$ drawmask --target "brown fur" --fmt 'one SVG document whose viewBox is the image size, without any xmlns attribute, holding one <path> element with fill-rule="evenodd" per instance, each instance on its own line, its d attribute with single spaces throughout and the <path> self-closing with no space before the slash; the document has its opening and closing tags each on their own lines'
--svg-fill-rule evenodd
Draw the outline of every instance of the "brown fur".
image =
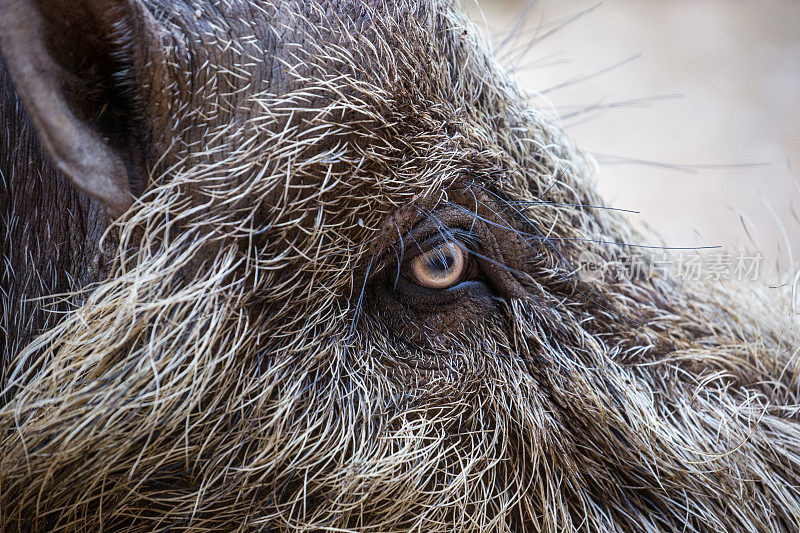
<svg viewBox="0 0 800 533">
<path fill-rule="evenodd" d="M 720 286 L 691 285 L 674 277 L 582 279 L 573 266 L 587 249 L 610 263 L 648 257 L 648 249 L 626 246 L 642 239 L 598 197 L 588 164 L 545 112 L 530 109 L 523 94 L 497 65 L 482 36 L 447 2 L 280 2 L 157 2 L 145 2 L 160 27 L 163 57 L 144 92 L 151 140 L 146 159 L 151 179 L 133 207 L 110 227 L 106 242 L 117 244 L 108 275 L 81 295 L 76 308 L 17 351 L 8 367 L 5 405 L 0 408 L 0 523 L 6 530 L 43 530 L 531 531 L 795 531 L 800 525 L 800 429 L 795 407 L 799 399 L 798 326 L 781 305 Z M 416 240 L 469 230 L 486 279 L 457 293 L 432 295 L 398 288 L 396 270 Z"/>
</svg>

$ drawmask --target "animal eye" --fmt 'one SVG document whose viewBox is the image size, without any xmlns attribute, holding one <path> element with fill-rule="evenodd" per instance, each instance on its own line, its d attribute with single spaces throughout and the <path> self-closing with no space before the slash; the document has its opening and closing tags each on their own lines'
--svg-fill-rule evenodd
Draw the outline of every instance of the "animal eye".
<svg viewBox="0 0 800 533">
<path fill-rule="evenodd" d="M 462 281 L 468 270 L 470 256 L 461 243 L 454 241 L 450 241 L 419 255 L 412 260 L 410 271 L 414 282 L 424 287 L 434 289 L 443 289 L 451 287 Z"/>
</svg>

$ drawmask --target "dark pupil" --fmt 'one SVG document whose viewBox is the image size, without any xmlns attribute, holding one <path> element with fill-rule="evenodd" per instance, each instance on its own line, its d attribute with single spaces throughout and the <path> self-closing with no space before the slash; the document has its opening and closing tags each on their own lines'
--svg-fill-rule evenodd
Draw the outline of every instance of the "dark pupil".
<svg viewBox="0 0 800 533">
<path fill-rule="evenodd" d="M 440 250 L 429 255 L 427 259 L 427 263 L 431 271 L 442 272 L 446 272 L 450 270 L 455 262 L 455 259 L 451 253 Z"/>
</svg>

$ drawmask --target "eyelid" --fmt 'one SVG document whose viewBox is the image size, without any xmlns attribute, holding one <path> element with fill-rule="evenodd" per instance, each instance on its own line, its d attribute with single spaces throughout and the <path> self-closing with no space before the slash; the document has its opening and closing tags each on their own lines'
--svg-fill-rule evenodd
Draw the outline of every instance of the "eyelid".
<svg viewBox="0 0 800 533">
<path fill-rule="evenodd" d="M 405 263 L 424 253 L 441 246 L 448 242 L 454 241 L 461 243 L 463 249 L 470 254 L 479 247 L 477 243 L 477 237 L 474 233 L 458 228 L 442 228 L 441 230 L 420 240 L 414 238 L 413 234 L 404 237 L 404 253 L 401 261 Z"/>
<path fill-rule="evenodd" d="M 390 249 L 385 252 L 380 261 L 381 266 L 372 273 L 373 276 L 388 266 L 391 286 L 394 291 L 402 278 L 424 290 L 425 288 L 415 282 L 410 274 L 410 267 L 413 260 L 420 255 L 449 241 L 457 241 L 461 243 L 463 249 L 467 254 L 468 266 L 468 275 L 480 268 L 477 259 L 480 255 L 482 248 L 479 236 L 472 227 L 449 226 L 439 225 L 420 231 L 419 225 L 412 228 L 400 237 Z"/>
</svg>

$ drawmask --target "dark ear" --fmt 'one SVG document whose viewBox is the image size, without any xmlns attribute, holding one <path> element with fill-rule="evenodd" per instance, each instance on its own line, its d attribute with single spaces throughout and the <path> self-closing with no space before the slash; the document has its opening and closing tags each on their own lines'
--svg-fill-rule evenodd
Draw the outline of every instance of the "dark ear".
<svg viewBox="0 0 800 533">
<path fill-rule="evenodd" d="M 16 89 L 38 133 L 41 142 L 54 165 L 68 177 L 75 187 L 106 205 L 113 217 L 123 213 L 132 203 L 132 191 L 143 187 L 145 145 L 147 137 L 142 98 L 142 66 L 159 52 L 155 22 L 138 0 L 0 0 L 0 46 Z"/>
</svg>

